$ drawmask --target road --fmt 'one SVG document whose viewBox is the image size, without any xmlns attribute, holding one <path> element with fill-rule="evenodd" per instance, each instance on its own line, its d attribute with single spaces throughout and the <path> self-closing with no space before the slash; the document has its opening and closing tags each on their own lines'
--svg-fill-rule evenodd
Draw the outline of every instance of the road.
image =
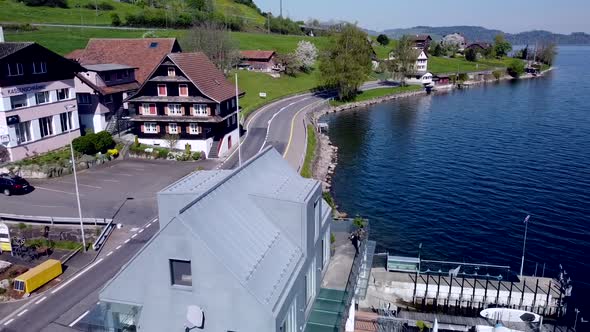
<svg viewBox="0 0 590 332">
<path fill-rule="evenodd" d="M 106 282 L 116 274 L 119 270 L 157 231 L 159 223 L 155 222 L 146 227 L 122 231 L 117 230 L 115 238 L 111 237 L 108 244 L 92 264 L 54 289 L 32 298 L 21 307 L 0 320 L 0 332 L 32 331 L 52 332 L 57 331 L 78 331 L 79 320 L 97 304 L 99 291 Z M 277 149 L 295 169 L 299 169 L 302 165 L 306 144 L 306 134 L 303 119 L 306 113 L 333 97 L 332 93 L 308 93 L 283 99 L 264 106 L 247 119 L 244 125 L 245 130 L 240 151 L 242 163 L 252 157 L 265 147 L 270 145 Z M 123 208 L 117 215 L 122 220 L 135 220 L 130 224 L 139 225 L 139 220 L 153 220 L 156 215 L 146 216 L 154 210 L 142 212 L 138 219 L 137 210 Z M 218 168 L 229 169 L 235 168 L 239 164 L 238 149 L 234 151 Z M 381 83 L 371 82 L 363 85 L 362 89 L 366 90 L 384 87 Z"/>
</svg>

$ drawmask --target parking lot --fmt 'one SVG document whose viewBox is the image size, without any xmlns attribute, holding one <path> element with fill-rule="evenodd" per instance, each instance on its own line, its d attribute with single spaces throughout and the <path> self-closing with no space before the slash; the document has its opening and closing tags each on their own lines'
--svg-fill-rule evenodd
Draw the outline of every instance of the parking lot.
<svg viewBox="0 0 590 332">
<path fill-rule="evenodd" d="M 151 218 L 157 215 L 156 193 L 166 186 L 193 171 L 199 166 L 207 169 L 214 166 L 208 161 L 201 161 L 197 163 L 185 162 L 146 160 L 123 160 L 110 163 L 91 169 L 78 172 L 78 180 L 83 217 L 104 218 L 114 218 L 116 213 L 117 222 L 134 225 L 144 223 L 147 218 Z M 27 179 L 35 189 L 30 193 L 23 195 L 4 196 L 0 197 L 0 211 L 11 214 L 74 217 L 78 217 L 74 181 L 72 174 L 64 177 L 49 179 Z"/>
</svg>

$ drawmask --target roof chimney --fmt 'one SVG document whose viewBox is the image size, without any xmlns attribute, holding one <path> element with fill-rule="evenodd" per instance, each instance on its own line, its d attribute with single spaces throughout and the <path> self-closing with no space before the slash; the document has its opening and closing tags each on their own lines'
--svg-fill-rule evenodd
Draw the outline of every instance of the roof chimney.
<svg viewBox="0 0 590 332">
<path fill-rule="evenodd" d="M 4 34 L 2 26 L 0 26 L 0 42 L 4 42 L 5 41 L 4 38 Z"/>
</svg>

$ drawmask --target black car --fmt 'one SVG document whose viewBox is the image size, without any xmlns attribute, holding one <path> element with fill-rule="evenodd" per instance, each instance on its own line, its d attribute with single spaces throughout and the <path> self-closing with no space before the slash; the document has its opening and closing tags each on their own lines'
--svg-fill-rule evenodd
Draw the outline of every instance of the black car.
<svg viewBox="0 0 590 332">
<path fill-rule="evenodd" d="M 4 195 L 9 196 L 15 193 L 24 193 L 30 191 L 31 187 L 29 183 L 24 179 L 18 176 L 7 174 L 0 174 L 0 190 Z"/>
</svg>

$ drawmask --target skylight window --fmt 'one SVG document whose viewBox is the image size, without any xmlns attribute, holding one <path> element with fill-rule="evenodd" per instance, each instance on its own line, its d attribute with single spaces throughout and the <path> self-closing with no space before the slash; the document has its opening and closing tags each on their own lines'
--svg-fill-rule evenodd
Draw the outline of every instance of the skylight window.
<svg viewBox="0 0 590 332">
<path fill-rule="evenodd" d="M 149 48 L 154 48 L 158 47 L 158 42 L 152 42 L 151 44 L 150 42 Z"/>
</svg>

